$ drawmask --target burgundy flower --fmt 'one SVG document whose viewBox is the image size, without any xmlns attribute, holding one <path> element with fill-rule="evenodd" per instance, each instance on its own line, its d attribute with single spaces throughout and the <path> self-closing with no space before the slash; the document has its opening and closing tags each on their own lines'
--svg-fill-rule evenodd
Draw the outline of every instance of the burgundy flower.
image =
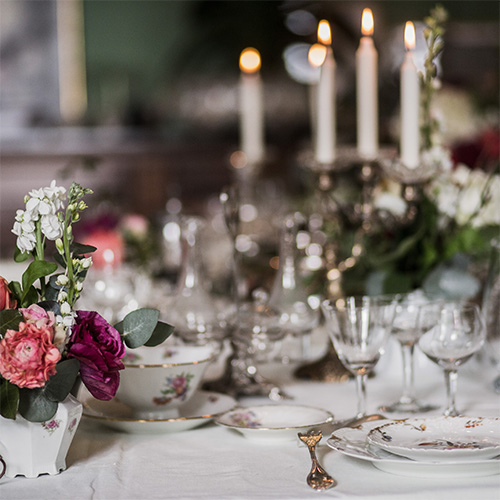
<svg viewBox="0 0 500 500">
<path fill-rule="evenodd" d="M 97 313 L 92 311 L 77 311 L 76 322 L 72 329 L 72 334 L 69 342 L 68 357 L 74 357 L 81 362 L 80 373 L 82 381 L 94 397 L 101 400 L 110 400 L 116 393 L 120 379 L 118 371 L 124 368 L 122 361 L 125 351 L 119 332 L 114 328 L 101 316 Z"/>
</svg>

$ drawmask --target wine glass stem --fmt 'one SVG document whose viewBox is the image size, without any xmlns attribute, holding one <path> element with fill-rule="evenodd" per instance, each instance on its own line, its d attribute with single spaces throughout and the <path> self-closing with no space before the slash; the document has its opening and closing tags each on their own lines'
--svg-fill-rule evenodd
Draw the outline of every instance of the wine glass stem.
<svg viewBox="0 0 500 500">
<path fill-rule="evenodd" d="M 365 372 L 364 374 L 356 374 L 356 382 L 357 396 L 358 406 L 357 419 L 366 415 L 366 378 L 367 376 Z"/>
<path fill-rule="evenodd" d="M 450 416 L 458 416 L 459 414 L 455 406 L 455 399 L 457 387 L 457 379 L 458 375 L 456 370 L 444 370 L 447 396 L 447 407 L 443 415 Z"/>
<path fill-rule="evenodd" d="M 414 391 L 414 345 L 403 345 L 402 343 L 401 347 L 403 366 L 403 392 L 400 401 L 407 403 L 413 402 L 415 398 Z"/>
</svg>

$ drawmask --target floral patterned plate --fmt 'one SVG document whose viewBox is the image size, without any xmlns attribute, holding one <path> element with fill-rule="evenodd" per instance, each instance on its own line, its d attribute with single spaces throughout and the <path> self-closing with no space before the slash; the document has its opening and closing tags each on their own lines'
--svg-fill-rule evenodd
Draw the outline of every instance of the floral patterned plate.
<svg viewBox="0 0 500 500">
<path fill-rule="evenodd" d="M 333 421 L 333 415 L 326 410 L 302 405 L 284 405 L 276 404 L 247 407 L 239 407 L 220 416 L 215 420 L 216 424 L 238 431 L 246 437 L 260 439 L 297 440 L 297 434 Z"/>
<path fill-rule="evenodd" d="M 367 437 L 368 443 L 391 453 L 415 460 L 436 461 L 482 460 L 492 458 L 500 454 L 500 419 L 496 418 L 468 417 L 464 416 L 454 417 L 441 416 L 429 418 L 412 418 L 384 424 L 370 431 Z"/>
<path fill-rule="evenodd" d="M 500 461 L 498 457 L 493 459 L 469 461 L 465 460 L 459 461 L 444 461 L 440 462 L 416 461 L 387 452 L 368 443 L 367 437 L 369 432 L 380 425 L 380 420 L 363 424 L 354 428 L 347 427 L 335 430 L 327 441 L 328 446 L 344 455 L 357 459 L 371 462 L 377 468 L 383 471 L 397 475 L 417 477 L 439 477 L 443 478 L 460 477 L 478 477 L 500 474 Z"/>
<path fill-rule="evenodd" d="M 180 407 L 178 416 L 171 418 L 162 417 L 160 412 L 152 418 L 144 419 L 135 417 L 132 409 L 118 400 L 104 401 L 95 400 L 87 391 L 82 397 L 83 390 L 79 397 L 83 404 L 83 416 L 88 419 L 96 421 L 113 429 L 125 432 L 146 434 L 178 432 L 200 426 L 211 421 L 217 416 L 228 411 L 236 406 L 236 401 L 228 395 L 206 391 L 198 391 L 187 403 Z"/>
</svg>

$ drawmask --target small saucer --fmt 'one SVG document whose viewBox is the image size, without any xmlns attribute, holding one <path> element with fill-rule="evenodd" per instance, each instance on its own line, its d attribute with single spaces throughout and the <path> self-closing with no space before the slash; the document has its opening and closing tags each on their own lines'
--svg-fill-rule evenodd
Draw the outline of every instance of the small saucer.
<svg viewBox="0 0 500 500">
<path fill-rule="evenodd" d="M 238 431 L 246 437 L 264 440 L 297 440 L 297 432 L 305 431 L 333 421 L 333 414 L 323 409 L 299 405 L 278 405 L 265 405 L 249 407 L 239 407 L 220 416 L 215 420 L 216 424 Z"/>
<path fill-rule="evenodd" d="M 131 408 L 118 400 L 104 401 L 96 400 L 86 391 L 78 396 L 83 404 L 83 416 L 101 423 L 116 430 L 131 433 L 151 434 L 160 433 L 178 432 L 190 429 L 206 423 L 236 406 L 236 401 L 228 395 L 209 391 L 199 391 L 185 404 L 180 407 L 177 416 L 173 417 L 171 413 L 162 415 L 161 412 L 155 412 L 153 418 L 137 418 Z"/>
</svg>

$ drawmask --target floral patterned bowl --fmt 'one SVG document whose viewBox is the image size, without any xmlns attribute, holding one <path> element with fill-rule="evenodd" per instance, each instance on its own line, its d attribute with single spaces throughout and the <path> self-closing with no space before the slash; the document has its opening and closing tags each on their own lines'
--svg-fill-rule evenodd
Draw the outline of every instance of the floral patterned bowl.
<svg viewBox="0 0 500 500">
<path fill-rule="evenodd" d="M 123 360 L 125 368 L 121 373 L 121 378 L 116 397 L 124 403 L 134 409 L 137 417 L 149 418 L 159 414 L 176 416 L 178 407 L 189 401 L 199 387 L 205 372 L 213 357 L 213 349 L 209 346 L 158 346 L 153 348 L 143 347 L 127 352 Z"/>
</svg>

